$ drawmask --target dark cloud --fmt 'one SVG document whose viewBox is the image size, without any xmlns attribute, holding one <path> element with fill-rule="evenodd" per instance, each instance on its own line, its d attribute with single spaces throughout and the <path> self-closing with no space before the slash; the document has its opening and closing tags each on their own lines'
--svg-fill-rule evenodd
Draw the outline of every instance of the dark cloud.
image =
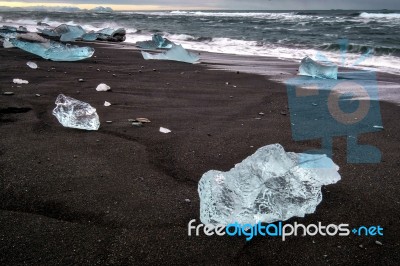
<svg viewBox="0 0 400 266">
<path fill-rule="evenodd" d="M 393 9 L 400 10 L 400 1 L 398 0 L 346 0 L 327 0 L 323 1 L 319 0 L 253 0 L 249 1 L 237 0 L 204 0 L 200 1 L 182 0 L 118 0 L 114 1 L 100 0 L 90 0 L 86 1 L 82 0 L 29 0 L 25 1 L 21 0 L 7 2 L 27 2 L 31 3 L 38 2 L 59 3 L 82 4 L 88 4 L 111 5 L 119 4 L 130 5 L 150 5 L 173 6 L 183 6 L 181 7 L 198 6 L 208 8 L 239 9 L 245 10 L 248 9 L 270 10 L 277 9 L 285 9 L 289 10 L 294 9 L 375 9 Z"/>
</svg>

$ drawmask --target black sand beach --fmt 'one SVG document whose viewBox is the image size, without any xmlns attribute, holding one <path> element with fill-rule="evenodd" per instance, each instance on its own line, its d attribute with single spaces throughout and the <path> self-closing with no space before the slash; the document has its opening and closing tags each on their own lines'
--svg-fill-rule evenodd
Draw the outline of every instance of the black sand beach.
<svg viewBox="0 0 400 266">
<path fill-rule="evenodd" d="M 320 145 L 319 140 L 296 142 L 292 140 L 289 116 L 281 113 L 289 113 L 285 86 L 271 81 L 263 76 L 209 69 L 205 66 L 163 61 L 144 61 L 138 51 L 112 49 L 108 46 L 96 45 L 95 57 L 79 62 L 64 63 L 47 61 L 17 49 L 0 49 L 0 234 L 0 264 L 5 265 L 93 265 L 182 264 L 347 265 L 397 265 L 400 260 L 400 219 L 399 106 L 382 101 L 381 108 L 384 130 L 380 132 L 363 134 L 359 142 L 379 147 L 383 155 L 381 164 L 347 164 L 346 159 L 346 140 L 343 136 L 334 139 L 334 162 L 340 166 L 341 182 L 323 188 L 323 200 L 314 214 L 292 219 L 288 223 L 347 223 L 353 226 L 381 225 L 384 229 L 384 237 L 363 237 L 351 235 L 347 237 L 290 237 L 284 242 L 279 238 L 257 237 L 247 243 L 244 237 L 188 237 L 186 224 L 193 219 L 200 223 L 197 184 L 203 173 L 212 169 L 226 171 L 266 144 L 281 143 L 287 151 L 302 152 Z M 62 127 L 52 114 L 56 97 L 61 93 L 89 103 L 96 108 L 102 124 L 98 131 L 85 131 Z M 132 126 L 128 119 L 146 117 L 152 122 L 140 128 Z M 105 83 L 112 87 L 112 92 L 96 92 L 95 87 L 101 83 Z M 29 80 L 27 85 L 12 84 L 13 77 Z M 26 61 L 35 61 L 41 68 L 34 70 L 26 67 Z M 160 126 L 172 130 L 170 134 L 159 133 Z M 11 96 L 3 95 L 7 90 L 15 93 Z M 103 106 L 104 100 L 113 104 L 108 107 Z"/>
</svg>

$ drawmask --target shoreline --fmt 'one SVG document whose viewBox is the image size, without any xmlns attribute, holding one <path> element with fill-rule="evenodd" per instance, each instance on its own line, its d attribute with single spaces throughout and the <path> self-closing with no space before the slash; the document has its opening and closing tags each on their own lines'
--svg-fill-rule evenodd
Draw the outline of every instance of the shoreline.
<svg viewBox="0 0 400 266">
<path fill-rule="evenodd" d="M 192 65 L 170 61 L 145 61 L 138 51 L 127 52 L 121 49 L 107 49 L 96 43 L 95 57 L 79 62 L 55 62 L 47 61 L 17 49 L 0 49 L 0 68 L 8 70 L 0 72 L 0 91 L 15 91 L 13 96 L 0 95 L 0 170 L 0 239 L 3 251 L 0 261 L 5 264 L 161 264 L 231 264 L 268 263 L 273 265 L 292 264 L 384 264 L 395 265 L 400 259 L 398 251 L 400 235 L 397 218 L 399 214 L 399 180 L 398 147 L 400 126 L 398 122 L 399 106 L 381 101 L 381 112 L 385 131 L 360 134 L 358 142 L 378 147 L 383 155 L 381 164 L 347 164 L 346 159 L 346 137 L 335 137 L 333 142 L 334 162 L 340 166 L 341 182 L 322 188 L 323 199 L 314 213 L 302 218 L 293 218 L 284 223 L 348 223 L 352 226 L 381 225 L 384 229 L 384 237 L 359 237 L 352 235 L 345 237 L 293 237 L 284 242 L 279 239 L 258 237 L 249 242 L 240 237 L 188 237 L 186 224 L 193 219 L 199 220 L 199 202 L 197 184 L 203 173 L 212 169 L 226 171 L 263 146 L 274 143 L 281 143 L 287 151 L 300 152 L 321 146 L 319 140 L 293 142 L 286 87 L 265 76 L 208 69 L 204 64 Z M 51 113 L 56 98 L 59 93 L 87 102 L 97 109 L 101 123 L 100 130 L 91 132 L 62 127 Z M 141 128 L 133 127 L 127 120 L 145 116 L 152 121 Z M 111 86 L 112 92 L 96 92 L 96 86 L 103 82 Z M 29 85 L 12 85 L 12 78 L 28 79 Z M 35 61 L 40 68 L 34 71 L 26 66 L 26 61 Z M 168 134 L 159 133 L 160 126 L 173 130 Z M 106 108 L 103 101 L 109 101 L 112 105 Z"/>
</svg>

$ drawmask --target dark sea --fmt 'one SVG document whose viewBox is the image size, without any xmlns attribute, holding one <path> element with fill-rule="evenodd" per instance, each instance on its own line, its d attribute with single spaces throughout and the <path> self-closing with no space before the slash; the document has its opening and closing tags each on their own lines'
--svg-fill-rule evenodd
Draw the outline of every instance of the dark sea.
<svg viewBox="0 0 400 266">
<path fill-rule="evenodd" d="M 31 31 L 36 31 L 38 22 L 44 22 L 52 26 L 57 26 L 62 23 L 80 25 L 87 30 L 96 30 L 107 27 L 117 28 L 124 27 L 127 31 L 127 42 L 131 43 L 150 39 L 152 34 L 160 33 L 174 42 L 182 44 L 185 48 L 203 51 L 241 55 L 249 55 L 273 57 L 297 61 L 307 55 L 313 57 L 320 57 L 340 65 L 373 70 L 396 74 L 400 74 L 400 11 L 367 11 L 332 10 L 328 11 L 175 11 L 143 12 L 114 12 L 108 13 L 84 12 L 54 12 L 38 11 L 0 12 L 0 25 L 10 25 L 25 26 Z M 348 44 L 345 52 L 338 43 L 339 39 L 345 39 Z"/>
</svg>

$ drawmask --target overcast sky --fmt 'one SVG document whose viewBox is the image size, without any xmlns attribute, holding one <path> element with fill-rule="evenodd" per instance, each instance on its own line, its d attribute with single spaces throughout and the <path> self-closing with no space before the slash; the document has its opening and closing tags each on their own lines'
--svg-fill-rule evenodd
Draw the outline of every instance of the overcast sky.
<svg viewBox="0 0 400 266">
<path fill-rule="evenodd" d="M 48 3 L 56 4 L 62 6 L 68 5 L 73 6 L 98 5 L 109 6 L 114 8 L 118 5 L 131 6 L 143 6 L 162 7 L 162 9 L 175 8 L 186 9 L 194 8 L 197 9 L 240 9 L 244 10 L 253 9 L 264 10 L 285 9 L 289 10 L 294 9 L 376 9 L 393 9 L 400 10 L 400 0 L 314 0 L 250 0 L 246 1 L 242 0 L 160 0 L 118 0 L 114 1 L 106 0 L 91 0 L 87 1 L 81 0 L 36 0 L 0 1 L 0 5 L 14 6 L 29 5 L 35 4 L 40 5 L 45 5 Z"/>
</svg>

